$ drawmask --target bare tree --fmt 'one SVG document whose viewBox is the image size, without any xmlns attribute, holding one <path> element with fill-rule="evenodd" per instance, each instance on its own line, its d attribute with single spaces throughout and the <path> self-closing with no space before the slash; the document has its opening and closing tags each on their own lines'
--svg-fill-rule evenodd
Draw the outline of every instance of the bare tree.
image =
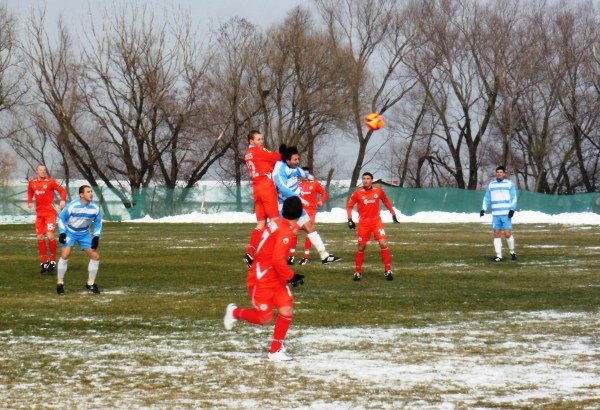
<svg viewBox="0 0 600 410">
<path fill-rule="evenodd" d="M 6 3 L 0 3 L 0 113 L 15 106 L 24 94 L 26 89 L 22 81 L 24 71 L 20 59 L 18 51 L 16 20 L 13 14 L 8 11 Z"/>
</svg>

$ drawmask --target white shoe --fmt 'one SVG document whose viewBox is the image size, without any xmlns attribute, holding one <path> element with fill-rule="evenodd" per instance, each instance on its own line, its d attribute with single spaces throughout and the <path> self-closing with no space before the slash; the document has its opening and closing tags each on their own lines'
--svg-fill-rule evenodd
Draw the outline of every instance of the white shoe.
<svg viewBox="0 0 600 410">
<path fill-rule="evenodd" d="M 224 326 L 226 330 L 231 330 L 234 326 L 237 321 L 237 319 L 233 317 L 233 312 L 237 307 L 235 304 L 231 303 L 227 305 L 223 321 L 224 322 Z"/>
<path fill-rule="evenodd" d="M 292 357 L 287 354 L 283 345 L 277 352 L 273 353 L 268 353 L 268 360 L 270 361 L 277 362 L 281 362 L 288 361 L 292 360 Z"/>
</svg>

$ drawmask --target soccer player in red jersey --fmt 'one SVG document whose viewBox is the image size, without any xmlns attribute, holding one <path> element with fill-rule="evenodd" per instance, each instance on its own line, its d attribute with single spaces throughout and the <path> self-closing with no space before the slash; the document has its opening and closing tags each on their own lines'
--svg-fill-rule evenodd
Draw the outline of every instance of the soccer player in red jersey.
<svg viewBox="0 0 600 410">
<path fill-rule="evenodd" d="M 56 220 L 58 212 L 55 203 L 55 191 L 59 192 L 60 196 L 60 209 L 64 208 L 66 203 L 67 191 L 53 179 L 48 176 L 46 167 L 43 165 L 38 165 L 36 169 L 36 177 L 29 182 L 27 203 L 30 210 L 33 206 L 33 201 L 35 198 L 36 221 L 35 225 L 38 244 L 38 249 L 41 260 L 41 273 L 52 272 L 56 265 L 56 255 L 57 243 L 53 233 L 56 231 Z M 47 250 L 48 247 L 50 251 L 50 261 L 48 261 Z"/>
<path fill-rule="evenodd" d="M 281 160 L 281 154 L 277 152 L 273 152 L 264 148 L 264 137 L 258 130 L 251 130 L 247 136 L 249 148 L 245 155 L 245 161 L 252 180 L 255 209 L 257 224 L 251 235 L 249 244 L 246 253 L 243 258 L 249 266 L 252 264 L 256 249 L 264 231 L 267 220 L 273 221 L 279 218 L 278 198 L 276 188 L 273 179 L 272 171 L 277 161 Z"/>
<path fill-rule="evenodd" d="M 295 287 L 302 284 L 304 276 L 293 272 L 286 262 L 292 238 L 295 234 L 296 223 L 302 212 L 302 204 L 299 197 L 290 197 L 285 200 L 282 209 L 282 219 L 270 222 L 262 234 L 254 259 L 247 276 L 247 285 L 253 308 L 240 308 L 233 304 L 229 304 L 226 308 L 224 319 L 224 327 L 230 331 L 238 320 L 242 320 L 262 326 L 269 324 L 274 319 L 273 306 L 278 310 L 278 316 L 275 323 L 273 338 L 268 356 L 268 360 L 277 362 L 291 360 L 283 344 L 291 322 L 293 311 L 293 296 L 287 284 L 291 284 Z"/>
<path fill-rule="evenodd" d="M 306 201 L 304 208 L 308 214 L 313 224 L 316 226 L 316 215 L 318 207 L 322 205 L 327 201 L 328 197 L 327 191 L 325 189 L 317 180 L 304 179 L 298 182 L 301 198 Z M 301 265 L 306 265 L 309 261 L 310 251 L 312 244 L 308 235 L 305 239 L 304 252 L 303 256 L 299 263 Z M 290 254 L 288 258 L 288 264 L 291 265 L 294 263 L 294 256 L 297 243 L 297 235 L 290 250 Z M 302 167 L 303 170 L 312 175 L 309 167 Z"/>
<path fill-rule="evenodd" d="M 381 187 L 373 185 L 373 176 L 370 172 L 365 172 L 362 177 L 363 186 L 355 191 L 350 198 L 347 207 L 348 225 L 350 229 L 356 229 L 356 225 L 352 219 L 352 209 L 356 203 L 359 215 L 359 224 L 357 236 L 358 250 L 356 254 L 355 263 L 356 267 L 353 280 L 359 282 L 362 278 L 362 267 L 365 257 L 364 252 L 372 234 L 378 240 L 381 250 L 381 254 L 384 267 L 384 274 L 387 280 L 391 281 L 393 278 L 391 267 L 391 257 L 384 228 L 380 215 L 380 201 L 382 201 L 391 214 L 394 223 L 398 223 L 393 207 L 387 196 Z"/>
</svg>

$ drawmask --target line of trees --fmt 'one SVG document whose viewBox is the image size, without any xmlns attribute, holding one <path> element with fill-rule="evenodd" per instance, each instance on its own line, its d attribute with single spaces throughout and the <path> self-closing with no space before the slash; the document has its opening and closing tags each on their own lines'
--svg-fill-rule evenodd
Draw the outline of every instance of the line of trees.
<svg viewBox="0 0 600 410">
<path fill-rule="evenodd" d="M 0 138 L 29 165 L 44 162 L 63 178 L 85 178 L 93 187 L 101 181 L 118 192 L 125 207 L 135 206 L 136 192 L 154 183 L 169 187 L 192 187 L 210 171 L 235 185 L 239 201 L 242 182 L 247 178 L 243 161 L 248 129 L 259 128 L 272 148 L 284 143 L 298 146 L 305 162 L 321 177 L 349 178 L 335 173 L 337 149 L 352 142 L 358 149 L 350 180 L 354 187 L 364 169 L 385 169 L 405 187 L 453 186 L 468 189 L 482 188 L 498 164 L 506 164 L 520 188 L 553 194 L 600 191 L 600 68 L 599 13 L 592 1 L 557 2 L 449 0 L 313 0 L 309 6 L 292 9 L 284 20 L 264 31 L 242 18 L 233 18 L 203 37 L 186 10 L 152 8 L 141 2 L 112 4 L 75 29 L 72 23 L 58 20 L 55 38 L 49 36 L 44 8 L 35 8 L 19 23 L 4 3 L 0 7 Z M 376 134 L 363 127 L 365 113 L 380 112 L 386 117 L 386 129 Z M 385 134 L 389 141 L 383 149 L 371 139 Z M 11 162 L 4 152 L 2 162 Z"/>
</svg>

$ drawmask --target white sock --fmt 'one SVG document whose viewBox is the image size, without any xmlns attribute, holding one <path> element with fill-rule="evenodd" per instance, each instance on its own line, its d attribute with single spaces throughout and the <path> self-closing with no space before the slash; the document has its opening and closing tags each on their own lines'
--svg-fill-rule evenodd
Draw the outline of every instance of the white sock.
<svg viewBox="0 0 600 410">
<path fill-rule="evenodd" d="M 513 254 L 515 251 L 515 243 L 514 236 L 511 235 L 510 237 L 506 239 L 507 245 L 510 253 Z"/>
<path fill-rule="evenodd" d="M 91 285 L 95 283 L 95 279 L 97 275 L 100 261 L 98 260 L 90 260 L 89 264 L 88 265 L 88 269 L 89 275 L 87 284 L 91 286 Z"/>
<path fill-rule="evenodd" d="M 322 240 L 317 231 L 314 231 L 306 235 L 310 238 L 310 239 L 312 243 L 320 254 L 321 259 L 326 259 L 329 255 L 330 254 L 326 251 L 325 246 Z"/>
<path fill-rule="evenodd" d="M 66 260 L 61 257 L 58 261 L 57 266 L 57 274 L 59 284 L 64 282 L 64 278 L 68 268 L 68 260 Z"/>
<path fill-rule="evenodd" d="M 494 240 L 493 242 L 497 257 L 502 258 L 502 239 L 500 238 L 494 238 Z"/>
</svg>

